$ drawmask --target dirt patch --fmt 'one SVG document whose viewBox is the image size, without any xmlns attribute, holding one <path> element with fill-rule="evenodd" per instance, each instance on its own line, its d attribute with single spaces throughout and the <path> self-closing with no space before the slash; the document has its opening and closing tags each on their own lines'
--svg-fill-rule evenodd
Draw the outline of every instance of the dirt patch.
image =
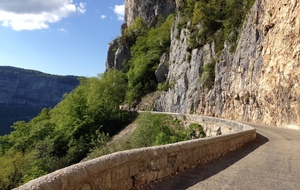
<svg viewBox="0 0 300 190">
<path fill-rule="evenodd" d="M 134 122 L 132 123 L 126 127 L 124 129 L 114 136 L 112 138 L 110 142 L 113 142 L 123 140 L 131 136 L 137 127 L 138 125 Z"/>
</svg>

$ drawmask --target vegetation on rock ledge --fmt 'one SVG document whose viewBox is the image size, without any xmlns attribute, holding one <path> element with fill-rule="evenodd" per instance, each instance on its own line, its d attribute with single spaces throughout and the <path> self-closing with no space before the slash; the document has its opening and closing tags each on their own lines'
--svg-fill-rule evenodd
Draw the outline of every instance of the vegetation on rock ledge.
<svg viewBox="0 0 300 190">
<path fill-rule="evenodd" d="M 215 42 L 217 51 L 217 52 L 222 51 L 225 40 L 232 44 L 232 51 L 236 50 L 235 49 L 239 32 L 246 15 L 249 11 L 255 0 L 246 0 L 248 1 L 240 0 L 204 0 L 200 1 L 196 0 L 188 0 L 181 3 L 179 9 L 180 14 L 183 21 L 190 20 L 189 30 L 191 31 L 190 44 L 190 48 L 192 49 L 203 46 L 208 43 Z M 179 29 L 187 25 L 181 24 Z"/>
<path fill-rule="evenodd" d="M 170 43 L 170 29 L 172 25 L 174 19 L 172 14 L 166 21 L 159 24 L 155 27 L 151 29 L 143 35 L 138 36 L 135 43 L 131 48 L 131 52 L 132 58 L 128 61 L 129 67 L 129 71 L 127 72 L 128 82 L 128 90 L 126 98 L 128 102 L 132 102 L 139 99 L 144 95 L 149 93 L 155 91 L 157 87 L 157 83 L 155 75 L 155 71 L 159 63 L 160 58 L 163 53 L 169 51 Z M 139 18 L 134 22 L 140 22 Z M 130 27 L 128 30 L 129 31 L 133 30 Z"/>
</svg>

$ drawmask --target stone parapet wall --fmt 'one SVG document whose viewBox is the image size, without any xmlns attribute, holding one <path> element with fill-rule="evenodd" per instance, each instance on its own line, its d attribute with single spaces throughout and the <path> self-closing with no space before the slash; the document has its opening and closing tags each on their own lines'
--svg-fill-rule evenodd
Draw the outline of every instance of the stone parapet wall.
<svg viewBox="0 0 300 190">
<path fill-rule="evenodd" d="M 247 128 L 245 125 L 240 125 L 240 123 L 234 122 L 230 120 L 216 118 L 214 117 L 205 116 L 205 117 L 197 115 L 184 114 L 176 113 L 167 113 L 179 119 L 179 120 L 183 120 L 188 122 L 189 123 L 197 123 L 201 124 L 202 127 L 205 132 L 207 137 L 210 137 L 219 135 L 218 130 L 221 135 L 228 134 L 244 130 Z M 165 112 L 151 112 L 154 113 L 166 114 Z"/>
<path fill-rule="evenodd" d="M 256 138 L 256 130 L 247 125 L 232 121 L 215 118 L 190 115 L 184 115 L 188 119 L 202 123 L 204 122 L 225 125 L 238 131 L 229 134 L 201 139 L 192 140 L 188 141 L 165 145 L 131 150 L 119 152 L 104 156 L 88 161 L 70 166 L 33 180 L 15 189 L 25 190 L 30 189 L 40 190 L 61 189 L 59 190 L 70 189 L 86 190 L 99 189 L 113 189 L 124 190 L 139 186 L 155 180 L 158 180 L 189 168 L 202 164 L 236 149 L 252 141 Z"/>
</svg>

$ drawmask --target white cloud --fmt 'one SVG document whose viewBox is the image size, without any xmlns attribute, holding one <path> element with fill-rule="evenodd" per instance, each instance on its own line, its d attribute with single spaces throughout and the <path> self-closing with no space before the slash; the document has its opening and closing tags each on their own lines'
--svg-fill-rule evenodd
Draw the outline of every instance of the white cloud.
<svg viewBox="0 0 300 190">
<path fill-rule="evenodd" d="M 78 5 L 73 3 L 73 0 L 12 0 L 0 0 L 0 24 L 2 21 L 2 26 L 10 27 L 14 30 L 20 31 L 21 30 L 30 30 L 45 29 L 49 28 L 49 24 L 57 22 L 73 13 L 77 13 L 84 14 L 86 10 L 86 4 L 81 2 Z"/>
<path fill-rule="evenodd" d="M 106 17 L 106 15 L 101 15 L 100 17 L 101 19 L 105 19 Z"/>
<path fill-rule="evenodd" d="M 78 7 L 77 8 L 78 12 L 81 12 L 79 13 L 84 14 L 86 11 L 86 7 L 85 9 L 86 5 L 87 4 L 80 2 Z"/>
<path fill-rule="evenodd" d="M 61 28 L 57 29 L 57 30 L 64 33 L 68 33 L 68 31 L 67 30 L 63 28 Z"/>
<path fill-rule="evenodd" d="M 118 20 L 122 20 L 123 22 L 124 18 L 124 13 L 125 9 L 124 4 L 122 5 L 115 5 L 114 9 L 114 13 L 117 14 L 118 18 Z"/>
</svg>

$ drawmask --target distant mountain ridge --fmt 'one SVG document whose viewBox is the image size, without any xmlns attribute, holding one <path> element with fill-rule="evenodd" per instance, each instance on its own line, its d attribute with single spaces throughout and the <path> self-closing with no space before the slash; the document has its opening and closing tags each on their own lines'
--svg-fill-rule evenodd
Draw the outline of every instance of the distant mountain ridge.
<svg viewBox="0 0 300 190">
<path fill-rule="evenodd" d="M 79 76 L 63 76 L 47 74 L 39 71 L 22 69 L 20 68 L 5 66 L 0 66 L 0 135 L 6 134 L 11 131 L 10 127 L 15 121 L 22 120 L 29 120 L 34 117 L 44 108 L 54 107 L 62 99 L 64 94 L 72 91 L 79 83 Z"/>
</svg>

